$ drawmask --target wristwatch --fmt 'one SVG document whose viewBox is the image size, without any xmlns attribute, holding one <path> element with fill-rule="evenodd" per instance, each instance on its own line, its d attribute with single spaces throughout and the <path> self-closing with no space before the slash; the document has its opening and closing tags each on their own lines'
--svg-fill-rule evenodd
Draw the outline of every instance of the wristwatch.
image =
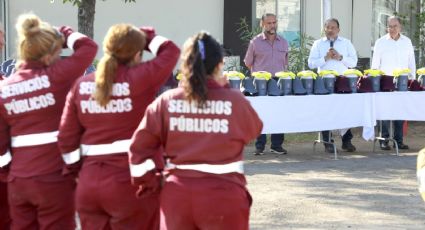
<svg viewBox="0 0 425 230">
<path fill-rule="evenodd" d="M 343 55 L 341 55 L 339 61 L 342 61 L 343 57 Z"/>
</svg>

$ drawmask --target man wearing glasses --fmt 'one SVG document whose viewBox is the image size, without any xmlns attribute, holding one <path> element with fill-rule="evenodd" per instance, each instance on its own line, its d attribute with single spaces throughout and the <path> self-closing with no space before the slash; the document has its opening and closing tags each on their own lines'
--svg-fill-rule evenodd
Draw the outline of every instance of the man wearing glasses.
<svg viewBox="0 0 425 230">
<path fill-rule="evenodd" d="M 388 18 L 387 25 L 387 34 L 377 40 L 374 46 L 371 69 L 379 69 L 385 72 L 386 75 L 393 75 L 393 71 L 396 69 L 402 69 L 409 68 L 411 72 L 409 78 L 415 79 L 416 68 L 415 61 L 414 51 L 412 43 L 409 38 L 401 34 L 402 27 L 400 18 L 396 16 L 392 16 Z M 397 143 L 399 149 L 408 149 L 409 147 L 403 143 L 403 121 L 399 120 L 393 121 L 394 127 L 394 139 Z M 387 138 L 389 137 L 389 133 L 388 129 L 390 121 L 382 121 L 382 137 Z M 388 141 L 380 141 L 380 148 L 383 150 L 391 150 L 391 148 L 388 144 Z"/>
</svg>

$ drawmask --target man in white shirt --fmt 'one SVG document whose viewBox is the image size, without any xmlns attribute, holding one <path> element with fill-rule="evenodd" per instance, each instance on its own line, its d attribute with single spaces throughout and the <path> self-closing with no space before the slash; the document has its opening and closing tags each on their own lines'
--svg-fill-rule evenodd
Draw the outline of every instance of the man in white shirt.
<svg viewBox="0 0 425 230">
<path fill-rule="evenodd" d="M 400 18 L 396 16 L 392 16 L 388 18 L 387 25 L 387 34 L 377 40 L 374 47 L 372 61 L 372 68 L 384 71 L 386 75 L 393 75 L 393 69 L 400 69 L 409 68 L 411 71 L 409 78 L 413 79 L 415 78 L 416 70 L 415 59 L 413 46 L 409 38 L 401 34 L 402 27 Z M 394 126 L 394 139 L 397 143 L 399 149 L 408 149 L 409 147 L 403 143 L 403 121 L 399 120 L 393 122 Z M 382 121 L 382 137 L 387 138 L 389 137 L 389 130 L 388 132 L 389 121 Z M 389 150 L 392 148 L 388 145 L 388 141 L 381 141 L 380 146 L 382 150 Z"/>
<path fill-rule="evenodd" d="M 326 20 L 324 26 L 325 37 L 315 41 L 311 49 L 308 60 L 308 64 L 311 69 L 317 68 L 318 72 L 325 70 L 332 70 L 336 71 L 341 75 L 349 68 L 354 68 L 357 64 L 358 59 L 357 56 L 356 51 L 350 40 L 349 40 L 338 35 L 340 31 L 338 19 L 331 18 Z M 349 152 L 352 152 L 356 150 L 355 146 L 350 142 L 353 136 L 349 128 L 342 137 L 342 149 Z M 329 131 L 322 131 L 322 134 L 324 141 L 333 142 L 330 138 Z M 334 152 L 333 145 L 329 144 L 325 144 L 325 148 L 326 152 L 332 153 Z"/>
</svg>

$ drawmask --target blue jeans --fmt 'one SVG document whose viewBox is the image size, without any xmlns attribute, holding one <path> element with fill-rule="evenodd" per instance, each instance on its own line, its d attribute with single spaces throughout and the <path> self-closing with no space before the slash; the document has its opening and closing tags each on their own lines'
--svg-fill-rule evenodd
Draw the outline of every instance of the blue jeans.
<svg viewBox="0 0 425 230">
<path fill-rule="evenodd" d="M 281 147 L 283 143 L 284 139 L 284 134 L 271 134 L 271 147 L 273 148 L 277 147 Z M 267 138 L 266 134 L 261 134 L 261 135 L 257 137 L 256 144 L 255 142 L 256 149 L 264 150 L 267 139 Z"/>
<path fill-rule="evenodd" d="M 404 121 L 402 120 L 394 120 L 393 123 L 393 139 L 399 144 L 403 143 L 403 125 Z M 381 121 L 382 123 L 382 137 L 387 138 L 391 137 L 390 136 L 389 131 L 390 121 L 386 120 L 385 121 Z"/>
<path fill-rule="evenodd" d="M 342 136 L 342 142 L 345 143 L 349 143 L 353 137 L 351 130 L 352 129 L 348 129 L 346 133 Z M 323 140 L 329 142 L 333 142 L 332 136 L 330 134 L 329 136 L 330 132 L 328 129 L 327 131 L 323 131 L 321 132 L 322 134 Z"/>
</svg>

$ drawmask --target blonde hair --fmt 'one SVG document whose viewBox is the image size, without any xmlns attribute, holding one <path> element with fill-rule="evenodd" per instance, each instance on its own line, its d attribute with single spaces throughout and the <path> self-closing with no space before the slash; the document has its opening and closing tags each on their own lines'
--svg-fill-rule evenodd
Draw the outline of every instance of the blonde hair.
<svg viewBox="0 0 425 230">
<path fill-rule="evenodd" d="M 132 62 L 135 55 L 139 51 L 143 52 L 146 43 L 145 34 L 137 28 L 128 24 L 117 24 L 110 27 L 104 39 L 103 44 L 104 55 L 100 60 L 97 66 L 97 69 L 95 73 L 95 79 L 96 89 L 92 97 L 102 106 L 105 106 L 109 101 L 111 96 L 114 79 L 118 65 L 119 64 L 128 64 Z"/>
<path fill-rule="evenodd" d="M 16 24 L 16 28 L 18 33 L 18 56 L 20 60 L 37 60 L 41 59 L 44 55 L 53 53 L 59 49 L 63 46 L 64 39 L 61 33 L 55 29 L 46 22 L 41 21 L 39 17 L 33 14 L 24 14 L 19 16 Z"/>
</svg>

